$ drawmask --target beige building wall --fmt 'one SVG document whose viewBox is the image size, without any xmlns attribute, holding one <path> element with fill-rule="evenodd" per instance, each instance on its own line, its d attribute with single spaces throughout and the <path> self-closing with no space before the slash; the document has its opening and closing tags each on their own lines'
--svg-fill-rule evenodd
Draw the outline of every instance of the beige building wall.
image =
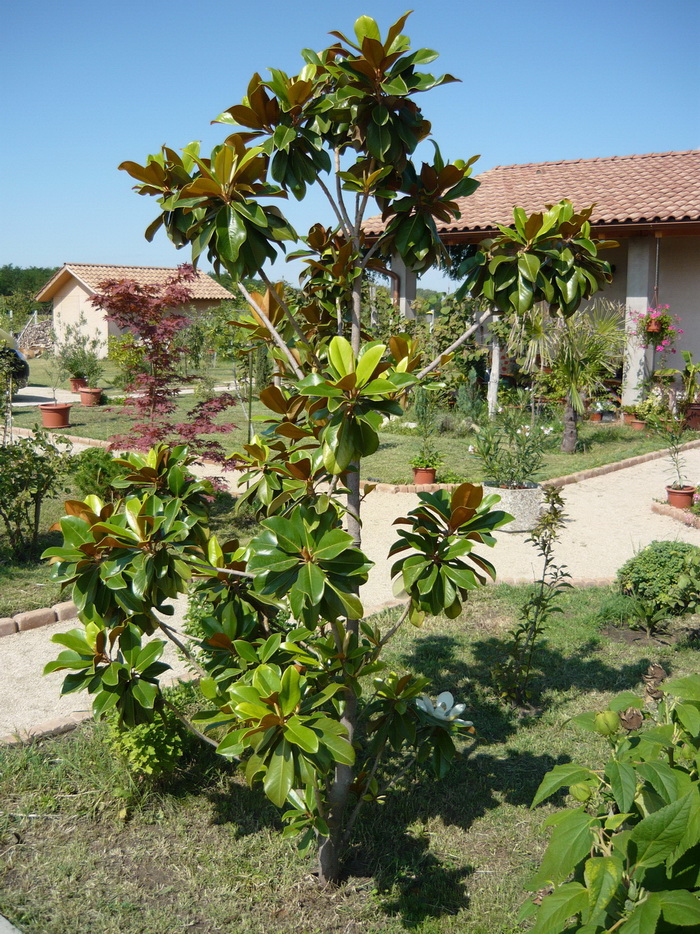
<svg viewBox="0 0 700 934">
<path fill-rule="evenodd" d="M 100 340 L 102 347 L 101 357 L 106 357 L 108 349 L 108 336 L 117 336 L 122 333 L 115 323 L 107 320 L 99 309 L 94 306 L 90 300 L 93 293 L 78 281 L 72 279 L 56 293 L 53 302 L 53 328 L 59 341 L 63 341 L 67 326 L 75 326 L 79 323 L 82 313 L 87 323 L 89 337 L 95 336 Z M 212 307 L 216 307 L 221 302 L 196 298 L 188 306 L 200 311 L 204 311 Z"/>
<path fill-rule="evenodd" d="M 56 294 L 53 301 L 53 327 L 60 343 L 64 339 L 67 326 L 77 326 L 83 314 L 86 321 L 89 337 L 97 336 L 103 347 L 103 357 L 107 352 L 108 324 L 99 310 L 95 308 L 89 299 L 93 293 L 74 279 L 70 279 Z"/>
<path fill-rule="evenodd" d="M 695 361 L 700 361 L 700 238 L 691 236 L 661 238 L 660 247 L 659 280 L 659 302 L 670 306 L 671 313 L 679 315 L 681 322 L 680 326 L 685 332 L 678 340 L 676 344 L 678 350 L 690 350 L 693 354 Z M 683 367 L 678 353 L 671 358 L 670 366 Z"/>
</svg>

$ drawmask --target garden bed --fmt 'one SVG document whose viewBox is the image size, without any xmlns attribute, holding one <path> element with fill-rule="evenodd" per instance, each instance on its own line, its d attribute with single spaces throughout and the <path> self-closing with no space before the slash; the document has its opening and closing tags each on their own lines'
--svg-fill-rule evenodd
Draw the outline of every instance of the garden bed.
<svg viewBox="0 0 700 934">
<path fill-rule="evenodd" d="M 417 776 L 388 797 L 384 807 L 368 810 L 360 827 L 347 878 L 337 890 L 321 891 L 314 882 L 312 858 L 301 859 L 292 844 L 281 840 L 278 814 L 258 789 L 250 790 L 235 768 L 193 746 L 180 772 L 160 789 L 138 789 L 103 741 L 105 727 L 89 723 L 69 736 L 0 751 L 0 911 L 27 934 L 181 934 L 261 934 L 303 931 L 307 934 L 401 934 L 503 934 L 514 931 L 527 877 L 539 862 L 547 839 L 540 826 L 554 806 L 528 809 L 541 778 L 555 763 L 573 760 L 599 767 L 607 752 L 605 739 L 566 726 L 568 718 L 587 709 L 603 709 L 612 694 L 637 687 L 642 674 L 653 660 L 677 676 L 698 670 L 696 651 L 681 641 L 676 646 L 625 644 L 608 640 L 595 621 L 606 591 L 600 589 L 578 590 L 563 598 L 564 614 L 549 625 L 537 682 L 544 711 L 540 718 L 521 720 L 500 702 L 491 684 L 491 672 L 506 630 L 511 626 L 527 589 L 502 587 L 475 594 L 459 621 L 435 620 L 400 634 L 387 659 L 392 668 L 425 673 L 437 690 L 448 689 L 465 702 L 479 732 L 476 744 L 466 742 L 445 781 Z"/>
</svg>

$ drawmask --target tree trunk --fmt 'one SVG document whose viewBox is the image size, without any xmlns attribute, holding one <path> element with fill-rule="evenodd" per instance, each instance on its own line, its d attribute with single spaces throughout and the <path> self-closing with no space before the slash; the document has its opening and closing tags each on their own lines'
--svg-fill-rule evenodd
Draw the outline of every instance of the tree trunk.
<svg viewBox="0 0 700 934">
<path fill-rule="evenodd" d="M 561 447 L 561 452 L 573 454 L 575 452 L 578 440 L 578 432 L 577 428 L 578 416 L 571 403 L 566 401 L 564 411 L 564 429 Z"/>
<path fill-rule="evenodd" d="M 318 859 L 319 877 L 323 882 L 332 883 L 339 881 L 340 867 L 340 843 L 343 834 L 345 813 L 350 790 L 353 780 L 353 770 L 350 765 L 336 764 L 334 779 L 329 794 L 329 812 L 327 821 L 330 835 L 320 841 Z M 345 481 L 348 490 L 346 519 L 347 529 L 357 548 L 361 548 L 360 494 L 360 461 L 353 461 Z M 349 743 L 353 742 L 357 718 L 357 696 L 349 685 L 344 691 L 344 708 L 340 721 L 347 731 Z M 353 352 L 357 357 L 360 347 L 361 277 L 357 277 L 353 286 L 351 340 Z M 359 620 L 348 619 L 346 628 L 348 632 L 357 634 L 359 630 Z M 354 591 L 359 594 L 359 585 Z"/>
<path fill-rule="evenodd" d="M 488 409 L 488 413 L 490 420 L 494 418 L 497 411 L 498 403 L 498 388 L 500 380 L 500 346 L 497 338 L 493 337 L 491 345 L 491 363 L 487 395 Z M 498 317 L 494 315 L 494 322 Z"/>
</svg>

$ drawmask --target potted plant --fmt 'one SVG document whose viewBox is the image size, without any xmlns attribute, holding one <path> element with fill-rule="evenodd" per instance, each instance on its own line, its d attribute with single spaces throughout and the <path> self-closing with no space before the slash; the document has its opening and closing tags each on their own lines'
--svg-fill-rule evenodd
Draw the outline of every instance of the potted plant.
<svg viewBox="0 0 700 934">
<path fill-rule="evenodd" d="M 652 431 L 663 440 L 667 447 L 672 467 L 672 483 L 666 486 L 667 498 L 669 505 L 688 510 L 693 504 L 693 498 L 698 488 L 688 482 L 684 472 L 685 464 L 681 451 L 681 447 L 684 441 L 686 427 L 683 415 L 674 415 L 669 413 L 664 417 L 654 415 L 650 416 L 648 424 Z"/>
<path fill-rule="evenodd" d="M 422 441 L 420 451 L 410 462 L 413 472 L 414 484 L 431 484 L 435 482 L 436 469 L 442 463 L 442 457 L 430 440 L 436 429 L 436 413 L 439 402 L 439 391 L 442 386 L 435 386 L 431 388 L 419 387 L 415 393 L 414 412 Z"/>
<path fill-rule="evenodd" d="M 635 333 L 640 344 L 644 347 L 653 346 L 656 351 L 664 355 L 670 352 L 675 352 L 674 344 L 677 336 L 685 332 L 679 326 L 680 320 L 677 316 L 670 313 L 669 305 L 648 306 L 647 312 L 631 312 L 631 317 L 635 325 Z"/>
<path fill-rule="evenodd" d="M 658 393 L 652 392 L 644 400 L 638 403 L 635 408 L 636 416 L 629 424 L 636 430 L 642 430 L 647 427 L 647 423 L 651 423 L 655 424 L 660 420 L 662 421 L 670 416 L 670 412 L 663 399 Z"/>
<path fill-rule="evenodd" d="M 612 415 L 615 410 L 615 405 L 610 396 L 606 396 L 594 399 L 589 408 L 589 417 L 590 421 L 597 422 L 603 421 L 605 416 L 609 414 Z"/>
<path fill-rule="evenodd" d="M 53 402 L 40 404 L 39 408 L 41 415 L 43 427 L 49 429 L 65 428 L 70 426 L 70 411 L 73 403 L 57 403 L 57 388 L 61 378 L 62 371 L 61 366 L 55 354 L 51 353 L 47 358 L 47 372 L 51 381 Z"/>
<path fill-rule="evenodd" d="M 543 496 L 542 488 L 534 479 L 544 461 L 544 452 L 553 429 L 525 423 L 518 410 L 507 410 L 500 411 L 495 421 L 479 428 L 475 433 L 474 442 L 468 450 L 481 464 L 485 477 L 485 492 L 496 493 L 501 497 L 501 508 L 514 517 L 504 530 L 511 532 L 530 531 L 538 520 L 542 508 Z"/>
<path fill-rule="evenodd" d="M 410 462 L 413 472 L 414 483 L 417 485 L 424 484 L 431 484 L 435 483 L 436 471 L 442 462 L 442 457 L 434 446 L 429 442 L 425 440 L 422 444 L 419 452 Z"/>
<path fill-rule="evenodd" d="M 92 392 L 103 371 L 100 355 L 102 344 L 97 336 L 90 337 L 87 331 L 87 321 L 82 313 L 76 325 L 66 325 L 63 334 L 63 339 L 54 341 L 54 355 L 61 378 L 70 380 L 71 391 L 77 392 L 85 388 L 91 388 Z M 85 404 L 96 404 L 87 401 Z"/>
</svg>

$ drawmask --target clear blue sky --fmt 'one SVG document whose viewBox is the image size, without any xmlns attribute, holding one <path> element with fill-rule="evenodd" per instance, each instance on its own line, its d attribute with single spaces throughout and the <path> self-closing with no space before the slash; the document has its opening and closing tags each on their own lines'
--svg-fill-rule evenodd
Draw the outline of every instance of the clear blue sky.
<svg viewBox="0 0 700 934">
<path fill-rule="evenodd" d="M 135 0 L 24 0 L 4 6 L 0 69 L 2 89 L 3 222 L 0 231 L 0 264 L 51 266 L 67 261 L 170 266 L 188 258 L 161 234 L 149 245 L 142 232 L 157 212 L 157 202 L 131 192 L 131 179 L 116 167 L 125 158 L 141 162 L 164 143 L 177 148 L 199 138 L 207 151 L 225 135 L 225 127 L 210 125 L 210 119 L 242 98 L 251 74 L 271 66 L 297 72 L 300 48 L 327 46 L 331 28 L 351 33 L 353 20 L 364 12 L 377 18 L 383 31 L 408 8 L 407 0 L 278 2 Z M 442 55 L 430 69 L 449 72 L 463 80 L 423 96 L 422 103 L 444 155 L 454 159 L 481 153 L 475 172 L 504 164 L 700 148 L 700 0 L 591 0 L 577 4 L 551 0 L 417 0 L 406 29 L 415 47 L 432 47 Z M 319 218 L 331 222 L 320 200 L 291 208 L 300 230 Z M 426 277 L 426 286 L 440 281 Z"/>
</svg>

